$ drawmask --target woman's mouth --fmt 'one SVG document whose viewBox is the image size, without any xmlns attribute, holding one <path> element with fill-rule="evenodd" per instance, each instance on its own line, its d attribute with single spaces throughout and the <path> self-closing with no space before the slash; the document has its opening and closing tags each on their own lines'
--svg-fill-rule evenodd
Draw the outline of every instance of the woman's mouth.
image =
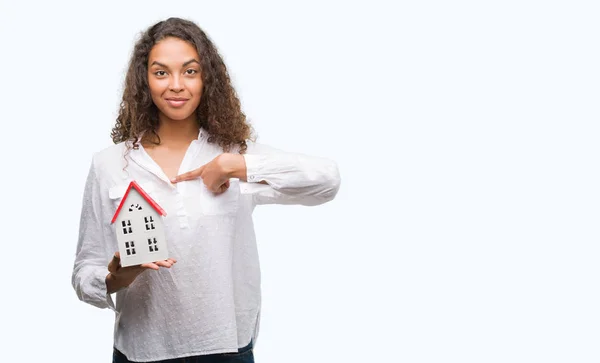
<svg viewBox="0 0 600 363">
<path fill-rule="evenodd" d="M 166 99 L 166 102 L 172 107 L 173 107 L 177 108 L 182 106 L 189 100 L 185 99 Z"/>
</svg>

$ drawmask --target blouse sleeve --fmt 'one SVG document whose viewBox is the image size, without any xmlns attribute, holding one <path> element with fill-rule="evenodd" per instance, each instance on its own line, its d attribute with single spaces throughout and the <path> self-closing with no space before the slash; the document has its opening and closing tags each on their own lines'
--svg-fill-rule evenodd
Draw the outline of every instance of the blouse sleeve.
<svg viewBox="0 0 600 363">
<path fill-rule="evenodd" d="M 337 164 L 331 159 L 284 151 L 262 144 L 249 141 L 247 151 L 244 155 L 247 171 L 247 182 L 241 186 L 242 193 L 251 194 L 254 205 L 267 204 L 296 204 L 308 206 L 313 206 L 325 203 L 334 199 L 339 189 L 341 180 Z M 264 181 L 268 184 L 261 184 L 260 181 Z"/>
<path fill-rule="evenodd" d="M 80 221 L 79 234 L 74 265 L 72 275 L 72 285 L 79 299 L 94 306 L 101 308 L 109 308 L 116 312 L 112 297 L 108 294 L 105 279 L 108 273 L 108 262 L 112 255 L 107 254 L 107 250 L 103 228 L 102 202 L 97 171 L 93 160 L 87 178 L 84 190 Z"/>
</svg>

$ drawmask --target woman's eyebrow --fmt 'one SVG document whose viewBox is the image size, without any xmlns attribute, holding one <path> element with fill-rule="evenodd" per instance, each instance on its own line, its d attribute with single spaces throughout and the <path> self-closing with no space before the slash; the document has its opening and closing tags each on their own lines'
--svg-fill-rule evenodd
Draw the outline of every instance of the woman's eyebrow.
<svg viewBox="0 0 600 363">
<path fill-rule="evenodd" d="M 184 67 L 192 63 L 196 63 L 199 65 L 200 65 L 199 61 L 196 60 L 196 59 L 192 59 L 183 63 L 182 67 Z M 151 66 L 157 65 L 168 69 L 169 68 L 168 66 L 157 61 L 153 61 L 155 62 L 152 62 Z"/>
</svg>

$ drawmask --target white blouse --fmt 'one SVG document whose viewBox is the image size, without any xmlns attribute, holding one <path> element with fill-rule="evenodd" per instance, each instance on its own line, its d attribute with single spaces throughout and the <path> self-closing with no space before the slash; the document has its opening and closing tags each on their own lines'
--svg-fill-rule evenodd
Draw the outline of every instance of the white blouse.
<svg viewBox="0 0 600 363">
<path fill-rule="evenodd" d="M 256 345 L 259 330 L 261 297 L 259 259 L 252 217 L 254 206 L 261 204 L 287 204 L 318 205 L 332 200 L 338 192 L 340 180 L 337 164 L 329 159 L 278 150 L 249 140 L 245 157 L 248 183 L 234 178 L 226 192 L 216 195 L 209 191 L 200 179 L 171 184 L 162 170 L 142 148 L 131 149 L 125 157 L 126 145 L 122 143 L 108 147 L 94 155 L 84 190 L 79 235 L 72 277 L 72 284 L 80 300 L 101 308 L 110 308 L 115 311 L 114 346 L 131 360 L 141 362 L 236 351 L 253 340 Z M 128 185 L 133 179 L 168 213 L 163 219 L 169 255 L 179 261 L 172 267 L 145 271 L 128 287 L 116 292 L 116 306 L 106 288 L 107 265 L 118 248 L 116 234 L 111 219 Z M 178 174 L 193 170 L 209 162 L 224 151 L 217 144 L 207 143 L 208 133 L 200 128 L 199 137 L 191 143 L 184 157 Z M 262 179 L 269 184 L 258 184 Z"/>
</svg>

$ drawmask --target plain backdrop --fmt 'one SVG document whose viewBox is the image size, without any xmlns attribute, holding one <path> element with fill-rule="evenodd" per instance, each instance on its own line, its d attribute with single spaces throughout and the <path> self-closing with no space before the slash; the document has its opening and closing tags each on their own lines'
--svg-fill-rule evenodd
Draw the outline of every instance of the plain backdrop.
<svg viewBox="0 0 600 363">
<path fill-rule="evenodd" d="M 343 182 L 336 200 L 318 207 L 266 206 L 255 209 L 255 220 L 262 271 L 263 312 L 255 356 L 257 363 L 334 362 L 512 362 L 600 362 L 599 263 L 599 98 L 600 94 L 599 7 L 595 1 L 519 1 L 306 1 L 288 2 L 238 1 L 0 2 L 0 96 L 3 248 L 0 310 L 3 336 L 0 362 L 108 362 L 111 358 L 113 313 L 79 302 L 70 284 L 84 183 L 93 153 L 109 146 L 129 55 L 140 32 L 158 21 L 174 15 L 196 21 L 214 41 L 223 56 L 245 111 L 261 142 L 290 151 L 333 158 L 338 163 Z"/>
</svg>

